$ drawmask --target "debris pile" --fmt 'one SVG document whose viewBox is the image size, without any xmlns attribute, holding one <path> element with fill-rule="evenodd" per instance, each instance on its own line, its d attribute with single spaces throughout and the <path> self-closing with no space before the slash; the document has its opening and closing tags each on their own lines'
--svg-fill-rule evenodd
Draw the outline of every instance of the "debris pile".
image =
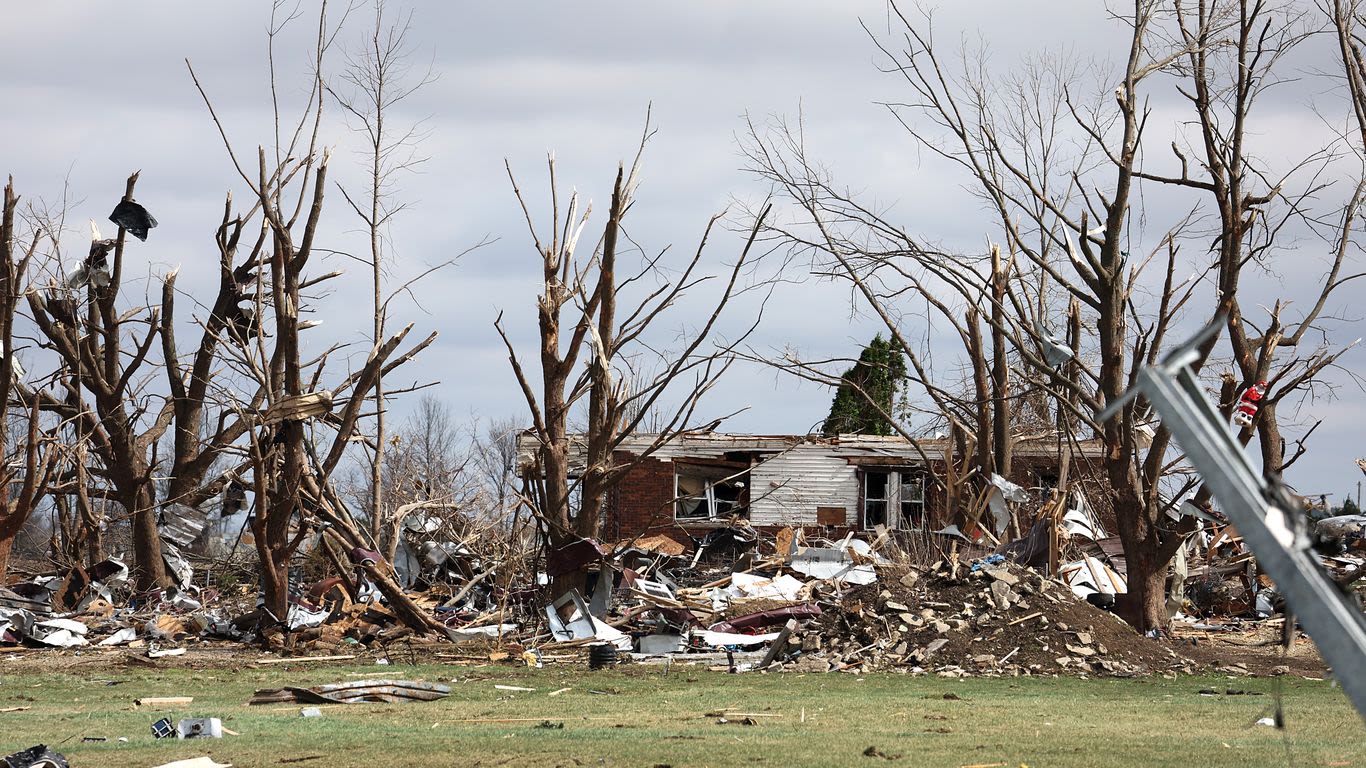
<svg viewBox="0 0 1366 768">
<path fill-rule="evenodd" d="M 63 755 L 54 752 L 45 745 L 40 744 L 0 759 L 0 767 L 5 768 L 69 768 L 69 764 Z"/>
<path fill-rule="evenodd" d="M 0 589 L 0 644 L 22 644 L 36 647 L 75 648 L 91 645 L 147 648 L 154 653 L 159 646 L 176 646 L 188 641 L 216 638 L 240 641 L 248 637 L 236 621 L 228 621 L 226 616 L 242 613 L 240 601 L 226 598 L 216 589 L 176 585 L 149 595 L 135 595 L 128 580 L 129 569 L 120 559 L 110 558 L 87 569 L 77 566 L 58 573 L 38 576 Z"/>
<path fill-rule="evenodd" d="M 763 669 L 813 672 L 882 670 L 936 675 L 1132 675 L 1194 670 L 1193 663 L 1156 638 L 1141 636 L 1111 612 L 1126 589 L 1123 555 L 1079 492 L 1062 490 L 1031 514 L 983 501 L 977 508 L 1023 534 L 990 549 L 982 545 L 996 538 L 974 521 L 952 532 L 934 531 L 918 565 L 890 531 L 876 530 L 866 541 L 850 533 L 841 539 L 808 538 L 801 528 L 762 533 L 738 517 L 699 536 L 661 534 L 610 544 L 583 538 L 549 550 L 540 559 L 479 550 L 480 538 L 441 532 L 424 518 L 406 528 L 404 551 L 417 554 L 403 569 L 390 565 L 380 553 L 360 548 L 349 553 L 354 572 L 335 575 L 345 555 L 322 578 L 298 590 L 283 621 L 270 615 L 248 585 L 230 594 L 194 580 L 150 594 L 134 594 L 121 560 L 34 577 L 0 591 L 0 645 L 78 649 L 94 645 L 134 647 L 152 658 L 178 654 L 197 644 L 254 642 L 285 655 L 341 660 L 369 652 L 385 663 L 393 643 L 458 645 L 454 656 L 539 666 L 565 660 L 599 669 L 621 663 L 701 663 L 737 672 Z M 1172 606 L 1176 619 L 1204 630 L 1220 628 L 1187 616 L 1278 613 L 1273 586 L 1258 577 L 1234 530 L 1213 520 L 1194 534 L 1180 561 L 1187 600 Z M 318 703 L 415 698 L 446 693 L 385 680 L 359 685 L 259 691 L 259 701 Z M 1320 555 L 1348 584 L 1361 574 L 1366 519 L 1331 518 L 1319 524 Z M 406 598 L 439 632 L 422 636 L 366 577 L 405 570 Z M 992 493 L 1011 500 L 1017 490 L 1003 481 Z"/>
<path fill-rule="evenodd" d="M 840 541 L 814 540 L 807 546 L 800 531 L 785 529 L 777 534 L 773 555 L 759 559 L 753 552 L 739 559 L 734 572 L 696 572 L 685 553 L 658 554 L 639 569 L 605 560 L 588 599 L 572 590 L 546 609 L 552 635 L 538 646 L 544 655 L 587 646 L 632 650 L 636 662 L 708 662 L 736 671 L 771 668 L 810 672 L 887 670 L 950 676 L 1071 674 L 1125 676 L 1190 668 L 1191 663 L 1086 599 L 1096 591 L 1047 577 L 998 554 L 960 563 L 956 552 L 925 569 L 895 562 L 877 551 L 886 536 L 871 543 L 848 537 Z M 603 595 L 602 591 L 617 567 L 616 588 Z"/>
<path fill-rule="evenodd" d="M 883 568 L 881 582 L 847 591 L 837 611 L 828 611 L 816 630 L 800 639 L 800 666 L 815 671 L 855 669 L 862 671 L 888 669 L 939 674 L 943 676 L 996 675 L 1085 674 L 1125 676 L 1188 668 L 1190 664 L 1166 647 L 1140 635 L 1113 614 L 1096 608 L 1064 585 L 1032 570 L 998 561 L 957 568 L 942 561 L 924 573 L 908 568 Z"/>
<path fill-rule="evenodd" d="M 1209 516 L 1207 523 L 1193 535 L 1179 557 L 1179 565 L 1186 570 L 1185 598 L 1176 619 L 1206 627 L 1212 626 L 1206 619 L 1217 617 L 1222 625 L 1238 623 L 1240 618 L 1255 621 L 1267 619 L 1283 611 L 1283 601 L 1272 581 L 1260 572 L 1253 554 L 1233 526 L 1215 516 Z M 1366 515 L 1341 515 L 1317 520 L 1310 529 L 1319 562 L 1330 577 L 1342 588 L 1349 589 L 1366 575 Z"/>
</svg>

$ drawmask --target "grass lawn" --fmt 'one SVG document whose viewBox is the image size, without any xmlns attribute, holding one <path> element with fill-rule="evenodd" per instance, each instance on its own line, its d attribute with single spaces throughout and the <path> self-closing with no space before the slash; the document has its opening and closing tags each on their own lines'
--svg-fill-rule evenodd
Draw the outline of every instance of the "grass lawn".
<svg viewBox="0 0 1366 768">
<path fill-rule="evenodd" d="M 12 674 L 0 661 L 0 757 L 39 742 L 54 745 L 76 768 L 149 766 L 204 754 L 239 767 L 274 766 L 542 766 L 904 766 L 1027 765 L 1033 768 L 1115 766 L 1366 766 L 1366 729 L 1341 692 L 1325 682 L 1214 677 L 1125 680 L 1023 679 L 942 679 L 937 677 L 714 673 L 676 667 L 667 675 L 658 667 L 596 673 L 561 666 L 535 670 L 495 667 L 282 665 L 209 670 L 124 668 L 87 674 Z M 351 680 L 375 675 L 452 683 L 453 695 L 439 702 L 326 706 L 322 718 L 302 719 L 297 705 L 246 705 L 253 689 Z M 220 716 L 226 727 L 241 734 L 217 740 L 155 741 L 148 726 L 161 717 Z M 135 697 L 193 695 L 189 707 L 150 711 L 132 705 Z M 1277 688 L 1283 689 L 1288 729 L 1284 732 L 1252 723 L 1272 708 Z M 1266 695 L 1200 696 L 1201 688 L 1233 688 Z M 739 714 L 719 725 L 714 712 L 757 714 L 747 726 Z M 534 692 L 498 691 L 496 684 L 536 688 Z M 106 737 L 106 742 L 81 742 L 84 737 Z M 864 756 L 870 746 L 885 756 Z"/>
</svg>

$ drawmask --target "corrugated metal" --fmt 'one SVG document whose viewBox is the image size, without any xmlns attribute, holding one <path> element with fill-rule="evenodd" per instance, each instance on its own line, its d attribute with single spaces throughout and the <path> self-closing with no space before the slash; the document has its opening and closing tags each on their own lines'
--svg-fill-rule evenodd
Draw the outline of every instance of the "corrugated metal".
<svg viewBox="0 0 1366 768">
<path fill-rule="evenodd" d="M 159 519 L 159 528 L 161 537 L 181 548 L 189 548 L 208 525 L 207 513 L 197 508 L 175 503 L 169 503 L 163 506 Z"/>
</svg>

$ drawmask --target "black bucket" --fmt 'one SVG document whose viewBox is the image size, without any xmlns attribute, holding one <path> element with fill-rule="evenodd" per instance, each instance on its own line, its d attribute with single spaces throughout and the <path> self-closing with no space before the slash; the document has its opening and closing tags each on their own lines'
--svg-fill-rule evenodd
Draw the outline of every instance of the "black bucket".
<svg viewBox="0 0 1366 768">
<path fill-rule="evenodd" d="M 618 659 L 618 653 L 617 649 L 614 645 L 603 643 L 605 644 L 596 644 L 589 647 L 589 670 L 598 670 L 617 665 Z"/>
</svg>

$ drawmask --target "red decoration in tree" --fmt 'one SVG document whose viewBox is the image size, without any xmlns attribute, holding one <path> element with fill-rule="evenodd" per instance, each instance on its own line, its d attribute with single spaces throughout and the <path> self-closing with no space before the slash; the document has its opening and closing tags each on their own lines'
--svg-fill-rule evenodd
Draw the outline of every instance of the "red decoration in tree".
<svg viewBox="0 0 1366 768">
<path fill-rule="evenodd" d="M 1234 424 L 1244 428 L 1250 426 L 1258 410 L 1260 401 L 1264 396 L 1266 381 L 1260 381 L 1245 390 L 1240 397 L 1232 418 Z"/>
</svg>

